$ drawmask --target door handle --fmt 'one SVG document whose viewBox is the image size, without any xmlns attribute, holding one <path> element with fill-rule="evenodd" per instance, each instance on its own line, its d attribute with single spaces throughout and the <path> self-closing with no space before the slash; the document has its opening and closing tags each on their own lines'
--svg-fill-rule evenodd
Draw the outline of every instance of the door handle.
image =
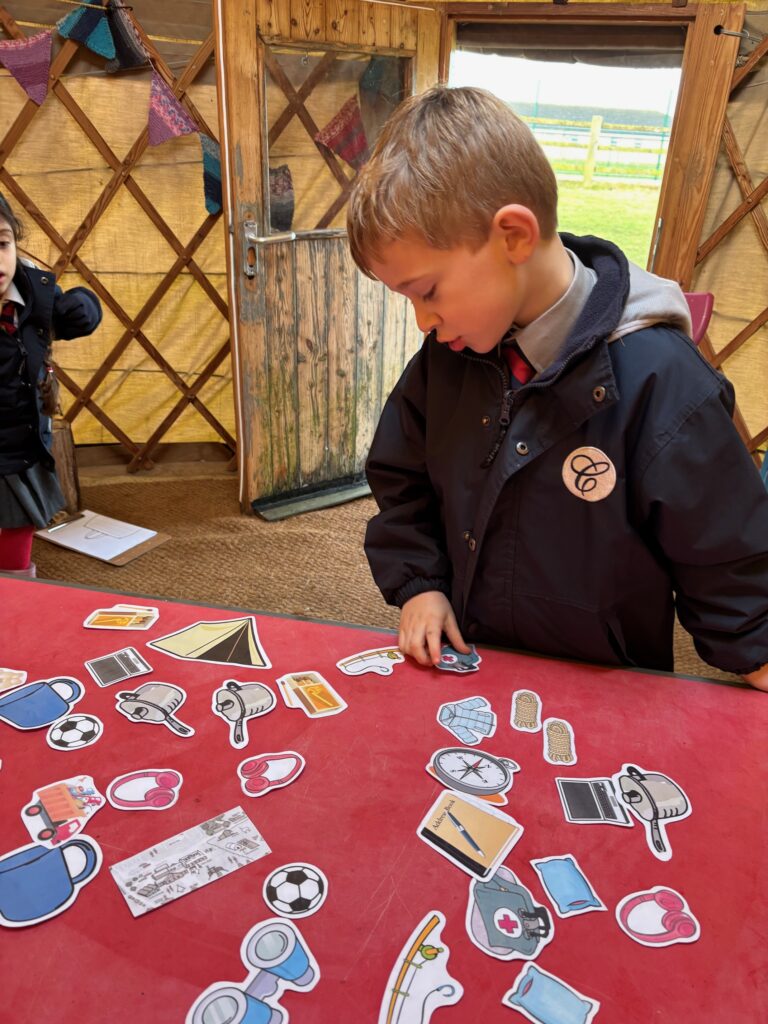
<svg viewBox="0 0 768 1024">
<path fill-rule="evenodd" d="M 259 248 L 264 245 L 296 240 L 296 232 L 284 232 L 268 235 L 259 235 L 256 222 L 248 220 L 243 222 L 243 257 L 242 262 L 244 275 L 249 278 L 255 278 L 260 271 Z"/>
</svg>

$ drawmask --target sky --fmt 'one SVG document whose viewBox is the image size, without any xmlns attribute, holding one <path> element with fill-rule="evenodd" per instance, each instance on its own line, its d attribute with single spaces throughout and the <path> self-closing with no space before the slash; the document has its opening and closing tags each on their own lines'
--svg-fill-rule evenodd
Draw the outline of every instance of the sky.
<svg viewBox="0 0 768 1024">
<path fill-rule="evenodd" d="M 486 88 L 507 102 L 534 102 L 545 103 L 567 103 L 579 106 L 588 106 L 665 111 L 673 111 L 680 74 L 679 69 L 644 69 L 605 67 L 582 64 L 561 64 L 473 53 L 466 51 L 455 51 L 451 57 L 450 85 L 472 85 Z"/>
</svg>

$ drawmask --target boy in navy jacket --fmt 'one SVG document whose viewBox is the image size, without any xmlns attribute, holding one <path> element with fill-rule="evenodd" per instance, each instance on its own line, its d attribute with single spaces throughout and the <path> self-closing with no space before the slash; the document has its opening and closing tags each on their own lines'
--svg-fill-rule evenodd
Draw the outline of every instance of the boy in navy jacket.
<svg viewBox="0 0 768 1024">
<path fill-rule="evenodd" d="M 557 186 L 550 166 L 532 134 L 504 103 L 482 90 L 437 87 L 402 104 L 385 127 L 350 196 L 348 228 L 352 253 L 362 271 L 410 299 L 425 339 L 386 403 L 369 455 L 366 474 L 380 510 L 367 527 L 366 551 L 375 579 L 387 601 L 401 608 L 399 646 L 423 665 L 438 662 L 443 633 L 459 651 L 477 641 L 574 659 L 671 671 L 674 609 L 706 661 L 768 690 L 768 494 L 732 423 L 733 388 L 691 345 L 688 307 L 678 286 L 631 265 L 617 247 L 601 239 L 557 234 Z"/>
</svg>

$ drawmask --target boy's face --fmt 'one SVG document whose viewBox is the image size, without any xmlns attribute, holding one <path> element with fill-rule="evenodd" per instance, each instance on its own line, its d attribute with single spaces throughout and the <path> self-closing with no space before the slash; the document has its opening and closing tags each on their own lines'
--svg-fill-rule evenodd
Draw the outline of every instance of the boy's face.
<svg viewBox="0 0 768 1024">
<path fill-rule="evenodd" d="M 370 271 L 391 290 L 406 296 L 412 303 L 419 329 L 425 333 L 435 330 L 437 341 L 458 352 L 466 348 L 480 354 L 491 352 L 513 323 L 520 318 L 522 303 L 520 269 L 509 259 L 507 249 L 500 236 L 491 232 L 489 239 L 475 252 L 463 244 L 446 250 L 433 248 L 420 238 L 409 236 L 390 242 L 382 248 L 380 259 L 370 261 Z"/>
<path fill-rule="evenodd" d="M 13 279 L 16 271 L 17 256 L 15 239 L 12 229 L 8 223 L 0 218 L 0 296 L 4 295 Z"/>
</svg>

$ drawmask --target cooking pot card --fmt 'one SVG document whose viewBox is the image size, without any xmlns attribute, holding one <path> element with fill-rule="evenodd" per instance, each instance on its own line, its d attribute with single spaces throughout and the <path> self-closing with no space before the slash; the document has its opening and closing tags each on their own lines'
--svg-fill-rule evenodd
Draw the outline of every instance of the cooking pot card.
<svg viewBox="0 0 768 1024">
<path fill-rule="evenodd" d="M 180 721 L 175 715 L 175 711 L 186 701 L 186 693 L 181 687 L 171 684 L 154 681 L 143 684 L 133 691 L 126 691 L 116 694 L 116 710 L 133 722 L 165 726 L 177 735 L 188 738 L 194 735 L 195 729 Z"/>
<path fill-rule="evenodd" d="M 214 713 L 228 724 L 230 744 L 236 749 L 240 749 L 248 745 L 248 720 L 266 714 L 276 706 L 276 697 L 270 688 L 259 682 L 241 683 L 234 680 L 227 680 L 213 692 L 211 708 Z"/>
<path fill-rule="evenodd" d="M 677 783 L 667 776 L 658 772 L 652 772 L 631 764 L 624 764 L 621 771 L 612 776 L 615 789 L 628 809 L 644 827 L 649 848 L 656 858 L 665 862 L 672 858 L 672 851 L 666 832 L 670 824 L 688 817 L 691 812 L 691 803 L 687 795 Z"/>
<path fill-rule="evenodd" d="M 346 709 L 348 705 L 321 674 L 312 670 L 286 674 L 277 680 L 286 705 L 290 708 L 300 707 L 309 718 L 324 717 L 337 714 Z"/>
</svg>

